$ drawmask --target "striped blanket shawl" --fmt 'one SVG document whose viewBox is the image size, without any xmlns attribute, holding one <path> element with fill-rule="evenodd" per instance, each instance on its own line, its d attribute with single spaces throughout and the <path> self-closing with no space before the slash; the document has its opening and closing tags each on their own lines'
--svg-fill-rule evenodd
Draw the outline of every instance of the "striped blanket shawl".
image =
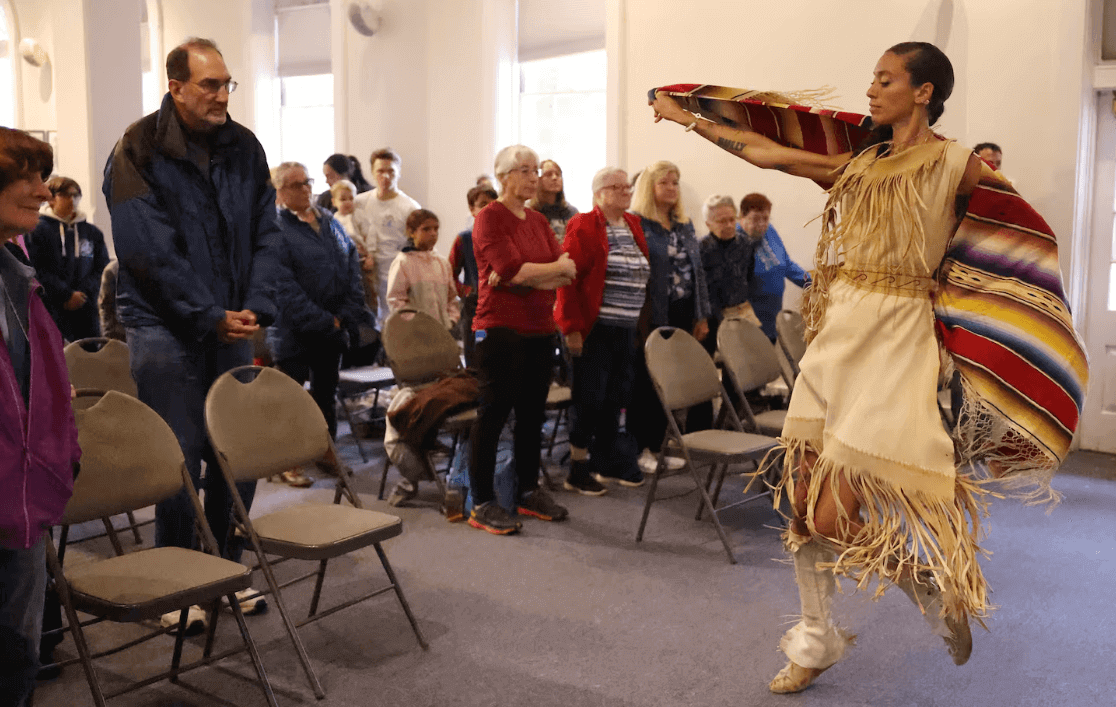
<svg viewBox="0 0 1116 707">
<path fill-rule="evenodd" d="M 933 302 L 939 336 L 962 380 L 966 401 L 954 432 L 959 463 L 984 462 L 991 475 L 1032 502 L 1057 500 L 1048 482 L 1068 452 L 1083 404 L 1089 372 L 1084 346 L 1075 331 L 1061 281 L 1056 237 L 1041 216 L 1017 193 L 1008 180 L 985 164 L 965 215 L 950 242 L 941 266 Z M 823 154 L 842 154 L 855 148 L 867 135 L 872 124 L 868 116 L 812 106 L 795 105 L 795 96 L 705 85 L 680 84 L 654 89 L 672 96 L 686 109 L 718 123 L 757 131 L 781 144 Z"/>
</svg>

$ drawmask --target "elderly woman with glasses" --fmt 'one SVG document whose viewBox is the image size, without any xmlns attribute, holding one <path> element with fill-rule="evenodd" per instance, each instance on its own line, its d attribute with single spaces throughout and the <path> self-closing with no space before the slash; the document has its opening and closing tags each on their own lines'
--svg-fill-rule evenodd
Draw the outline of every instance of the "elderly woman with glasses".
<svg viewBox="0 0 1116 707">
<path fill-rule="evenodd" d="M 576 272 L 572 259 L 562 251 L 544 216 L 526 207 L 526 202 L 537 194 L 539 178 L 538 154 L 523 145 L 512 145 L 496 155 L 495 170 L 502 195 L 476 214 L 473 241 L 479 276 L 479 298 L 472 326 L 476 343 L 474 358 L 480 380 L 481 396 L 477 420 L 473 428 L 470 467 L 470 484 L 475 504 L 468 522 L 473 526 L 500 535 L 516 532 L 521 525 L 495 502 L 494 475 L 498 440 L 510 411 L 515 409 L 514 461 L 519 481 L 516 511 L 551 522 L 566 518 L 567 510 L 556 504 L 538 484 L 541 430 L 552 372 L 555 346 L 554 291 L 572 281 Z"/>
<path fill-rule="evenodd" d="M 626 455 L 618 444 L 620 410 L 629 404 L 638 339 L 637 326 L 646 298 L 650 269 L 648 249 L 638 215 L 626 213 L 631 201 L 631 190 L 626 172 L 615 167 L 600 170 L 593 178 L 594 210 L 574 216 L 569 222 L 564 247 L 577 267 L 577 279 L 559 291 L 556 317 L 573 360 L 572 408 L 570 438 L 571 465 L 565 488 L 586 495 L 601 495 L 607 491 L 601 483 L 614 480 L 630 488 L 643 483 L 634 448 Z"/>
<path fill-rule="evenodd" d="M 357 341 L 359 324 L 373 324 L 373 316 L 365 305 L 359 255 L 354 244 L 330 213 L 312 204 L 311 180 L 304 165 L 287 161 L 276 168 L 274 181 L 282 208 L 278 218 L 282 239 L 282 255 L 285 273 L 277 288 L 279 312 L 275 325 L 269 329 L 268 336 L 276 366 L 300 383 L 310 380 L 312 395 L 325 416 L 331 436 L 336 434 L 335 400 L 340 359 L 349 342 Z M 284 478 L 292 485 L 306 483 L 301 479 Z"/>
</svg>

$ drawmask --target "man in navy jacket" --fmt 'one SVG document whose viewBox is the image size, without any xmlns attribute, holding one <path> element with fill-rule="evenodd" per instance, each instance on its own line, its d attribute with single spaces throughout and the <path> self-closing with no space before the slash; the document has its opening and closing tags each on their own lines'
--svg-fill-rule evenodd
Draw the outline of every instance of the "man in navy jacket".
<svg viewBox="0 0 1116 707">
<path fill-rule="evenodd" d="M 228 369 L 253 362 L 251 338 L 260 326 L 270 325 L 276 314 L 273 291 L 280 272 L 275 200 L 263 147 L 249 130 L 228 118 L 228 95 L 236 87 L 214 42 L 192 37 L 167 56 L 168 91 L 159 110 L 129 126 L 106 165 L 103 190 L 109 205 L 119 266 L 117 306 L 119 319 L 126 329 L 132 368 L 141 399 L 158 412 L 176 433 L 195 484 L 200 486 L 202 457 L 211 460 L 205 486 L 206 515 L 224 555 L 237 561 L 244 545 L 229 538 L 231 500 L 207 442 L 203 412 L 205 396 L 212 382 Z M 194 546 L 194 513 L 185 492 L 156 506 L 156 545 L 190 547 Z M 240 495 L 250 507 L 256 484 L 241 484 Z M 190 621 L 191 629 L 205 623 L 200 611 Z"/>
</svg>

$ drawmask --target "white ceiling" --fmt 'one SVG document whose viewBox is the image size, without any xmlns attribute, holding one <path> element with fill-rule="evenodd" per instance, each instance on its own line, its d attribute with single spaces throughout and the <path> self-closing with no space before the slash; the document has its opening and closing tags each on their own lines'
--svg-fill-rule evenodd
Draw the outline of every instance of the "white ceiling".
<svg viewBox="0 0 1116 707">
<path fill-rule="evenodd" d="M 519 60 L 529 60 L 594 49 L 603 49 L 605 45 L 606 0 L 519 0 Z"/>
</svg>

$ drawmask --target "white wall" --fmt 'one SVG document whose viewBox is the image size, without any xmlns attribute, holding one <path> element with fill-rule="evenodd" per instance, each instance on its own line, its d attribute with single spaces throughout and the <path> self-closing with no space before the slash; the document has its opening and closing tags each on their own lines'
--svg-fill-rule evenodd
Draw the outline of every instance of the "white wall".
<svg viewBox="0 0 1116 707">
<path fill-rule="evenodd" d="M 52 30 L 50 4 L 36 0 L 11 0 L 11 5 L 16 17 L 17 28 L 20 36 L 15 38 L 15 46 L 23 38 L 33 38 L 39 41 L 51 59 L 51 63 L 42 67 L 33 67 L 19 58 L 18 49 L 14 54 L 17 62 L 21 89 L 21 107 L 16 121 L 19 128 L 35 130 L 56 130 L 56 122 L 53 98 L 53 73 L 58 60 Z"/>
<path fill-rule="evenodd" d="M 877 57 L 890 45 L 907 40 L 933 41 L 951 57 L 958 78 L 939 131 L 968 145 L 991 139 L 1005 148 L 1005 171 L 1063 239 L 1063 269 L 1067 268 L 1073 222 L 1074 174 L 1085 68 L 1085 0 L 981 0 L 908 0 L 885 3 L 863 0 L 780 3 L 726 3 L 719 0 L 691 0 L 684 11 L 657 0 L 610 0 L 609 46 L 621 51 L 617 82 L 621 124 L 615 154 L 631 172 L 663 158 L 680 165 L 684 196 L 690 215 L 700 222 L 700 202 L 711 193 L 727 193 L 738 199 L 751 190 L 766 193 L 774 203 L 772 219 L 793 258 L 808 268 L 817 238 L 818 224 L 805 225 L 824 205 L 824 194 L 812 184 L 780 173 L 755 169 L 673 124 L 653 124 L 645 93 L 650 87 L 685 82 L 763 89 L 792 90 L 831 85 L 839 97 L 830 102 L 849 111 L 867 112 L 866 92 Z"/>
</svg>

